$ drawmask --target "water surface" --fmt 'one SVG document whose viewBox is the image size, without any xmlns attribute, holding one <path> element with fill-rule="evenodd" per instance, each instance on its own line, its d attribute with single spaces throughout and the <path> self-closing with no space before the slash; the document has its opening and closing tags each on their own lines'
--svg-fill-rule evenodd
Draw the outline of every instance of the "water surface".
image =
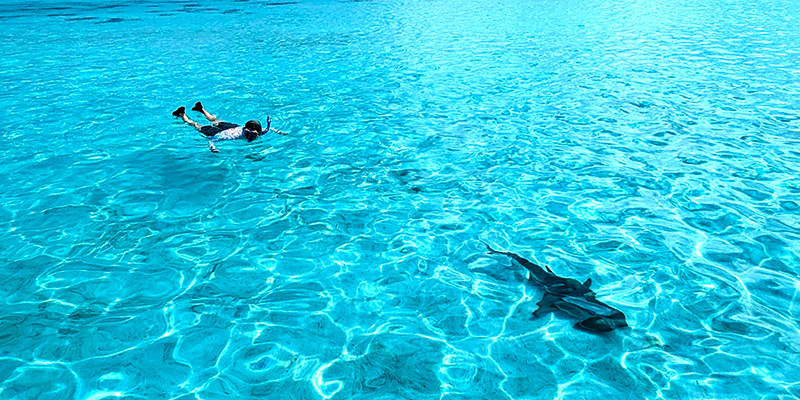
<svg viewBox="0 0 800 400">
<path fill-rule="evenodd" d="M 8 2 L 0 5 L 0 107 L 7 122 L 0 127 L 0 261 L 0 399 L 216 399 L 220 398 L 453 399 L 655 398 L 784 399 L 800 396 L 798 253 L 800 246 L 800 10 L 792 0 L 608 1 L 591 0 L 207 1 L 151 2 Z M 549 266 L 562 276 L 593 280 L 599 298 L 626 313 L 631 328 L 600 336 L 579 332 L 566 317 L 529 318 L 543 292 L 526 284 L 524 272 L 501 257 L 487 255 L 481 240 Z M 222 143 L 213 155 L 195 131 L 169 116 L 171 110 L 199 101 L 229 122 L 267 118 L 289 136 L 266 136 L 253 143 Z"/>
</svg>

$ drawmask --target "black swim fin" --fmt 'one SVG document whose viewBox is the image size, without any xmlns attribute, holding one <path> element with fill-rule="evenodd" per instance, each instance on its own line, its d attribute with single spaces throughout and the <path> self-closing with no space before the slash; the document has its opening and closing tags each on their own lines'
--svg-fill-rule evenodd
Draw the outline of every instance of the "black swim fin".
<svg viewBox="0 0 800 400">
<path fill-rule="evenodd" d="M 201 102 L 196 102 L 196 103 L 192 109 L 192 111 L 197 111 L 202 112 L 203 110 L 203 104 L 202 106 Z"/>
<path fill-rule="evenodd" d="M 172 113 L 173 116 L 180 117 L 185 114 L 185 107 L 182 106 L 180 107 L 174 111 Z"/>
</svg>

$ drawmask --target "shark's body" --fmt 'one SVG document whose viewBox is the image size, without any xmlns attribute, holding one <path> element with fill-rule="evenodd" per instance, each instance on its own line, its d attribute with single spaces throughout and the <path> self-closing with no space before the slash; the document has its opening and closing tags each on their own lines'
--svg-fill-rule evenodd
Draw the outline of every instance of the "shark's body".
<svg viewBox="0 0 800 400">
<path fill-rule="evenodd" d="M 538 303 L 538 308 L 532 315 L 539 316 L 549 312 L 561 311 L 580 320 L 574 325 L 577 328 L 592 332 L 607 332 L 617 328 L 626 327 L 627 325 L 624 314 L 620 311 L 597 300 L 594 292 L 590 289 L 591 278 L 582 283 L 577 280 L 558 276 L 548 267 L 543 268 L 513 253 L 497 251 L 486 245 L 490 253 L 505 255 L 531 272 L 530 279 L 545 289 L 545 294 Z"/>
</svg>

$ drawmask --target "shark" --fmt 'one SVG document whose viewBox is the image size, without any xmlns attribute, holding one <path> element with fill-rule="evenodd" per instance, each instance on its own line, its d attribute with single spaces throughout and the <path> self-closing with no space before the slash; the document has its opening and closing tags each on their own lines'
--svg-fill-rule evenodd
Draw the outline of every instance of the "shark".
<svg viewBox="0 0 800 400">
<path fill-rule="evenodd" d="M 581 283 L 577 280 L 556 275 L 548 266 L 542 267 L 514 253 L 495 250 L 486 244 L 489 254 L 498 254 L 507 256 L 530 272 L 529 280 L 543 288 L 545 292 L 541 300 L 537 303 L 538 307 L 533 313 L 533 317 L 539 317 L 551 312 L 562 312 L 579 320 L 574 326 L 578 329 L 594 333 L 609 332 L 615 329 L 628 326 L 624 313 L 596 299 L 596 295 L 591 288 L 592 282 L 590 278 Z"/>
</svg>

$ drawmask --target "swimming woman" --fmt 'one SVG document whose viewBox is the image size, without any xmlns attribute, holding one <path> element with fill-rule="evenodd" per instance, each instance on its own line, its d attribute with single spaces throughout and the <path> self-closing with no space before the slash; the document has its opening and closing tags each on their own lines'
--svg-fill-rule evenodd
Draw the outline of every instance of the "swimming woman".
<svg viewBox="0 0 800 400">
<path fill-rule="evenodd" d="M 214 115 L 205 110 L 201 102 L 197 102 L 191 110 L 201 112 L 211 123 L 211 125 L 202 126 L 198 123 L 188 118 L 185 112 L 185 107 L 180 107 L 173 112 L 172 115 L 180 118 L 186 123 L 192 126 L 209 140 L 209 147 L 212 152 L 219 152 L 214 143 L 221 141 L 231 140 L 246 139 L 249 143 L 271 130 L 276 133 L 282 135 L 287 134 L 271 127 L 271 118 L 267 116 L 267 126 L 263 131 L 259 121 L 255 120 L 247 121 L 244 127 L 237 124 L 223 121 L 219 119 Z"/>
</svg>

